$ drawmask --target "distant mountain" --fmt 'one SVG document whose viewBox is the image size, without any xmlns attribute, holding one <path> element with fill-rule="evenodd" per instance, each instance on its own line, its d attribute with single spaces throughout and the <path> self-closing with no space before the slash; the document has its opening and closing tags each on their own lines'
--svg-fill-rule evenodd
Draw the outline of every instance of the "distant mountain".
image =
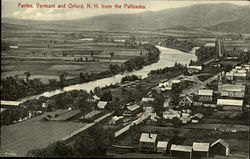
<svg viewBox="0 0 250 159">
<path fill-rule="evenodd" d="M 210 28 L 217 29 L 216 25 L 228 25 L 226 24 L 232 25 L 228 22 L 238 21 L 240 19 L 250 19 L 250 10 L 249 6 L 241 6 L 230 4 L 198 4 L 187 7 L 169 9 L 153 12 L 148 12 L 133 14 L 111 14 L 81 19 L 73 20 L 46 21 L 21 20 L 13 19 L 8 19 L 6 18 L 2 19 L 2 23 L 6 23 L 24 25 L 28 24 L 33 26 L 46 28 L 47 27 L 59 29 L 61 25 L 63 27 L 76 28 L 80 28 L 84 30 L 110 30 L 114 31 L 127 30 L 152 30 L 164 28 L 172 28 L 176 26 L 193 27 L 204 27 L 215 26 Z"/>
<path fill-rule="evenodd" d="M 219 23 L 219 24 L 207 27 L 205 27 L 209 30 L 212 30 L 226 32 L 231 32 L 246 33 L 250 33 L 250 19 L 239 19 L 241 20 L 237 20 L 228 22 Z"/>
</svg>

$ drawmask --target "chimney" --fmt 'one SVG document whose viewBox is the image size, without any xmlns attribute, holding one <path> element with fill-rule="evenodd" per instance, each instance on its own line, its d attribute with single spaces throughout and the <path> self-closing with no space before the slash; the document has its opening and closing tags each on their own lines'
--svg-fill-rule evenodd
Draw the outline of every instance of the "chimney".
<svg viewBox="0 0 250 159">
<path fill-rule="evenodd" d="M 150 131 L 149 134 L 149 138 L 152 138 L 151 133 Z"/>
</svg>

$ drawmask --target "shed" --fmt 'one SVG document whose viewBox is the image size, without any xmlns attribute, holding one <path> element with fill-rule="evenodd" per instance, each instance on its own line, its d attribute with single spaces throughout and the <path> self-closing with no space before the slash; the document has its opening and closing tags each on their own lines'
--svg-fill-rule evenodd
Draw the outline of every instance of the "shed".
<svg viewBox="0 0 250 159">
<path fill-rule="evenodd" d="M 218 140 L 211 144 L 210 149 L 210 150 L 213 156 L 214 155 L 219 155 L 226 156 L 230 155 L 230 148 L 228 143 L 222 139 L 218 139 Z"/>
<path fill-rule="evenodd" d="M 205 143 L 193 142 L 193 155 L 196 157 L 206 157 L 204 156 L 208 157 L 209 155 L 209 143 Z"/>
<path fill-rule="evenodd" d="M 183 157 L 187 157 L 191 158 L 192 156 L 192 146 L 178 145 L 172 144 L 170 150 L 170 155 L 175 156 Z"/>
<path fill-rule="evenodd" d="M 168 142 L 166 141 L 158 141 L 157 146 L 157 152 L 165 153 L 167 149 Z"/>
</svg>

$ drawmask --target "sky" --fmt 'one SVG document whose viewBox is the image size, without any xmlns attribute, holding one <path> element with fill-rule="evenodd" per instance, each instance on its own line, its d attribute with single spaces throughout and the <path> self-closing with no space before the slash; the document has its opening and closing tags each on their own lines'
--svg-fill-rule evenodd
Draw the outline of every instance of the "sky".
<svg viewBox="0 0 250 159">
<path fill-rule="evenodd" d="M 70 19 L 74 19 L 85 18 L 99 15 L 120 13 L 118 14 L 131 13 L 138 13 L 148 11 L 157 11 L 165 9 L 173 8 L 184 7 L 196 4 L 200 4 L 211 3 L 215 4 L 220 3 L 226 3 L 240 5 L 246 5 L 250 6 L 250 1 L 246 0 L 242 0 L 234 1 L 230 0 L 226 1 L 218 0 L 191 0 L 187 1 L 177 0 L 1 0 L 2 4 L 2 18 L 6 18 L 6 17 L 19 19 L 42 20 L 55 20 Z M 76 4 L 83 4 L 86 6 L 87 2 L 92 5 L 96 4 L 100 5 L 98 9 L 90 8 L 92 9 L 83 8 L 85 9 L 79 8 L 74 9 L 70 8 L 63 8 L 65 9 L 59 8 L 36 8 L 36 3 L 43 4 L 64 4 L 68 5 L 69 3 Z M 129 9 L 125 8 L 119 9 L 114 8 L 110 9 L 104 9 L 100 8 L 102 4 L 108 4 L 113 6 L 117 4 L 124 6 L 124 4 L 144 5 L 147 9 Z M 18 3 L 24 4 L 26 3 L 34 5 L 34 8 L 18 8 Z"/>
</svg>

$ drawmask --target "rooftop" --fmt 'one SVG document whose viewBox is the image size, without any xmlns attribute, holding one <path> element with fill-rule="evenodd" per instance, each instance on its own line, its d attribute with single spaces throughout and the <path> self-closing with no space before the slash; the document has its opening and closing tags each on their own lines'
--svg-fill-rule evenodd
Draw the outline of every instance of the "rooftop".
<svg viewBox="0 0 250 159">
<path fill-rule="evenodd" d="M 115 121 L 119 121 L 117 120 L 122 119 L 125 117 L 121 116 L 115 116 L 111 118 Z"/>
<path fill-rule="evenodd" d="M 225 147 L 229 147 L 229 144 L 222 139 L 218 139 L 218 140 L 213 143 L 212 143 L 210 147 L 214 146 L 215 144 L 220 143 Z"/>
<path fill-rule="evenodd" d="M 143 97 L 141 101 L 144 102 L 153 101 L 155 99 L 153 98 L 148 98 L 144 97 L 144 99 Z"/>
<path fill-rule="evenodd" d="M 8 101 L 2 100 L 0 101 L 1 105 L 8 105 L 13 106 L 17 106 L 22 102 L 14 101 Z"/>
<path fill-rule="evenodd" d="M 152 143 L 156 142 L 157 134 L 147 133 L 142 133 L 140 138 L 140 142 L 152 142 Z"/>
<path fill-rule="evenodd" d="M 99 101 L 97 107 L 98 105 L 98 108 L 104 109 L 108 102 L 106 101 Z"/>
<path fill-rule="evenodd" d="M 178 151 L 188 152 L 192 152 L 192 146 L 176 145 L 174 144 L 171 145 L 171 150 Z"/>
<path fill-rule="evenodd" d="M 168 142 L 166 141 L 158 141 L 157 146 L 157 147 L 161 147 L 166 148 L 168 144 Z"/>
<path fill-rule="evenodd" d="M 243 100 L 228 99 L 218 99 L 217 101 L 217 105 L 221 105 L 236 106 L 243 106 Z"/>
<path fill-rule="evenodd" d="M 208 90 L 202 89 L 203 90 L 199 90 L 198 96 L 199 95 L 212 96 L 213 94 L 213 90 Z"/>
<path fill-rule="evenodd" d="M 131 111 L 133 111 L 139 108 L 140 108 L 140 106 L 136 104 L 129 106 L 126 108 Z"/>
<path fill-rule="evenodd" d="M 203 143 L 193 142 L 193 150 L 196 151 L 208 152 L 209 150 L 209 143 Z"/>
</svg>

